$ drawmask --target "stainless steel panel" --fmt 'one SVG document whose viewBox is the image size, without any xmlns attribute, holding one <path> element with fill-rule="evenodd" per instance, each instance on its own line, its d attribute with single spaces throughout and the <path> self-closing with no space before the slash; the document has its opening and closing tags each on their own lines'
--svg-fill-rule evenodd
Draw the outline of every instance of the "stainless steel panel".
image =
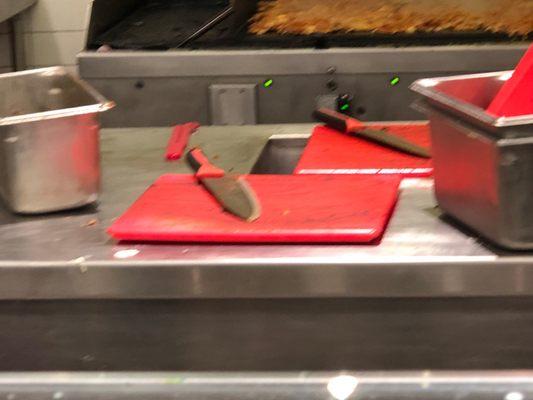
<svg viewBox="0 0 533 400">
<path fill-rule="evenodd" d="M 13 211 L 21 213 L 32 213 L 49 212 L 78 207 L 95 202 L 98 197 L 100 179 L 97 113 L 111 108 L 112 104 L 82 82 L 71 76 L 62 68 L 49 68 L 37 70 L 0 75 L 0 91 L 5 94 L 0 100 L 0 157 L 1 170 L 0 192 L 5 201 Z"/>
<path fill-rule="evenodd" d="M 87 115 L 7 126 L 0 126 L 0 170 L 0 193 L 12 211 L 23 213 L 34 213 L 49 212 L 79 207 L 95 202 L 98 198 L 100 183 L 98 122 L 95 113 Z"/>
<path fill-rule="evenodd" d="M 36 0 L 0 0 L 0 23 L 18 14 L 38 1 Z"/>
<path fill-rule="evenodd" d="M 433 133 L 432 140 L 433 157 L 435 166 L 436 194 L 440 207 L 462 221 L 468 221 L 471 226 L 491 237 L 496 238 L 500 235 L 500 225 L 503 221 L 499 218 L 498 207 L 500 191 L 499 159 L 500 153 L 494 141 L 469 127 L 453 121 L 441 114 L 431 113 L 430 118 L 431 128 Z"/>
<path fill-rule="evenodd" d="M 165 126 L 192 120 L 196 120 L 206 125 L 211 123 L 209 115 L 209 85 L 214 84 L 219 85 L 232 84 L 257 85 L 257 123 L 262 124 L 291 122 L 312 122 L 311 113 L 316 107 L 316 97 L 324 94 L 329 95 L 333 92 L 326 85 L 332 77 L 317 75 L 304 75 L 300 76 L 274 76 L 274 85 L 267 89 L 261 85 L 268 76 L 204 78 L 184 78 L 108 79 L 90 79 L 91 84 L 107 97 L 116 101 L 117 107 L 113 110 L 102 115 L 102 124 L 107 127 L 142 126 Z M 366 120 L 389 120 L 423 119 L 423 115 L 410 108 L 409 104 L 417 96 L 406 89 L 409 83 L 426 75 L 405 73 L 401 75 L 402 83 L 391 88 L 389 74 L 345 75 L 335 77 L 338 87 L 336 94 L 345 93 L 357 93 L 351 105 L 358 118 Z M 163 100 L 154 102 L 154 98 Z"/>
<path fill-rule="evenodd" d="M 326 95 L 321 95 L 317 96 L 316 101 L 316 108 L 328 108 L 334 110 L 337 108 L 337 99 L 339 95 L 337 94 L 324 94 Z"/>
<path fill-rule="evenodd" d="M 257 86 L 253 84 L 217 84 L 209 86 L 210 102 L 211 124 L 216 125 L 252 125 L 257 123 L 257 113 L 256 94 Z"/>
<path fill-rule="evenodd" d="M 533 369 L 533 301 L 531 297 L 467 298 L 429 298 L 401 299 L 390 297 L 381 299 L 372 298 L 332 299 L 240 299 L 132 301 L 125 300 L 115 301 L 34 301 L 0 302 L 0 339 L 2 344 L 2 361 L 0 371 L 238 371 L 314 371 L 351 370 L 364 371 Z"/>
</svg>

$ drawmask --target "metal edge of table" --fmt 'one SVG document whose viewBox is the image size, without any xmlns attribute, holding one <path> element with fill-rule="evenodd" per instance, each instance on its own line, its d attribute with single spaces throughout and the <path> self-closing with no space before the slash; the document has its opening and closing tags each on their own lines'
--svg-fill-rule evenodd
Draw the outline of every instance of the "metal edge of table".
<svg viewBox="0 0 533 400">
<path fill-rule="evenodd" d="M 375 297 L 380 298 L 529 296 L 533 295 L 533 264 L 530 258 L 489 258 L 481 256 L 460 258 L 435 257 L 421 260 L 417 257 L 371 261 L 311 259 L 307 260 L 270 260 L 266 259 L 213 261 L 146 261 L 130 262 L 116 261 L 55 263 L 49 262 L 16 263 L 0 262 L 0 300 L 77 299 L 199 299 L 277 298 L 314 298 Z"/>
<path fill-rule="evenodd" d="M 36 221 L 37 225 L 29 238 L 25 239 L 28 222 L 6 225 L 3 234 L 8 243 L 19 247 L 5 250 L 6 257 L 0 261 L 0 300 L 91 299 L 204 299 L 276 298 L 455 297 L 533 296 L 533 258 L 530 253 L 499 254 L 478 244 L 475 239 L 461 234 L 448 242 L 439 243 L 433 256 L 430 240 L 441 237 L 433 231 L 435 218 L 430 214 L 414 214 L 414 218 L 422 217 L 431 224 L 422 230 L 405 233 L 406 221 L 391 222 L 391 230 L 399 230 L 398 242 L 386 238 L 383 246 L 376 247 L 311 245 L 205 245 L 163 246 L 144 244 L 119 244 L 106 238 L 104 227 L 129 204 L 121 200 L 120 206 L 104 212 L 103 227 L 81 228 L 79 224 L 92 216 L 67 217 L 71 228 L 62 230 L 57 238 L 69 238 L 73 235 L 81 235 L 74 240 L 78 248 L 70 252 L 60 252 L 65 245 L 62 241 L 52 242 L 46 237 L 40 239 L 47 222 Z M 112 133 L 110 142 L 130 146 L 125 155 L 120 146 L 120 166 L 128 165 L 146 134 L 145 128 Z M 141 170 L 160 158 L 165 144 L 152 142 L 150 150 L 153 154 L 149 157 L 139 161 Z M 429 246 L 428 250 L 417 255 L 402 254 L 398 245 L 418 239 L 414 246 Z M 262 144 L 269 128 L 276 134 L 291 134 L 291 129 L 278 126 L 254 128 L 262 132 Z M 135 183 L 137 191 L 147 187 L 134 176 L 123 182 Z M 160 141 L 168 135 L 163 131 L 152 132 L 154 141 Z M 464 249 L 437 254 L 439 250 L 457 246 L 467 245 Z M 111 196 L 103 205 L 104 210 L 119 198 Z M 123 259 L 116 256 L 132 250 L 134 256 Z M 456 232 L 454 228 L 444 224 L 445 233 Z M 64 223 L 51 220 L 54 229 Z M 208 128 L 206 132 L 218 131 L 222 128 Z M 125 179 L 119 167 L 120 173 L 114 178 Z M 193 140 L 212 140 L 207 136 Z M 127 194 L 133 200 L 136 192 Z M 36 247 L 36 254 L 27 254 Z M 429 238 L 422 237 L 429 232 Z"/>
<path fill-rule="evenodd" d="M 322 389 L 321 394 L 328 397 L 339 386 L 356 389 L 366 385 L 366 389 L 379 389 L 387 391 L 422 391 L 430 396 L 434 390 L 460 390 L 475 391 L 482 388 L 505 392 L 513 389 L 518 390 L 517 385 L 522 385 L 520 389 L 531 392 L 533 382 L 533 370 L 499 371 L 485 371 L 481 370 L 465 371 L 354 371 L 297 372 L 235 372 L 231 373 L 213 372 L 194 373 L 182 371 L 168 372 L 28 372 L 0 373 L 0 391 L 21 385 L 26 391 L 36 387 L 43 391 L 63 389 L 70 390 L 93 390 L 98 387 L 109 389 L 129 389 L 167 388 L 177 392 L 205 388 L 221 390 L 222 386 L 248 388 L 247 394 L 254 390 L 281 388 L 297 390 L 313 386 L 317 389 Z"/>
<path fill-rule="evenodd" d="M 489 70 L 505 70 L 510 68 L 521 56 L 528 46 L 524 43 L 516 44 L 507 44 L 459 45 L 438 47 L 372 48 L 335 48 L 323 50 L 311 49 L 276 50 L 212 50 L 190 51 L 116 51 L 101 53 L 86 50 L 79 53 L 80 75 L 86 78 L 114 78 L 163 77 L 222 76 L 261 76 L 307 74 L 325 74 L 330 66 L 335 65 L 339 74 L 359 73 L 448 71 Z M 113 63 L 113 68 L 108 67 L 109 63 Z"/>
</svg>

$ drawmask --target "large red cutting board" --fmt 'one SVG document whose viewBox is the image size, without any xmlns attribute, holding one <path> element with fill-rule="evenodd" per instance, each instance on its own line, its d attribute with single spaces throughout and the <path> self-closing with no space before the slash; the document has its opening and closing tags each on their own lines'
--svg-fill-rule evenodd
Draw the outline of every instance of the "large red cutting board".
<svg viewBox="0 0 533 400">
<path fill-rule="evenodd" d="M 251 223 L 243 221 L 223 211 L 214 198 L 191 175 L 163 175 L 108 229 L 110 235 L 120 240 L 137 241 L 208 242 L 269 242 L 273 243 L 318 242 L 340 243 L 345 242 L 371 242 L 382 235 L 397 199 L 400 178 L 391 176 L 309 175 L 251 175 L 246 178 L 256 192 L 261 203 L 262 213 L 259 219 Z"/>
<path fill-rule="evenodd" d="M 416 157 L 400 152 L 352 135 L 345 134 L 324 126 L 315 127 L 312 135 L 296 168 L 294 173 L 305 174 L 380 174 L 384 175 L 397 174 L 403 177 L 424 177 L 431 176 L 433 172 L 432 160 Z M 414 124 L 372 125 L 371 129 L 384 129 L 391 133 L 399 136 L 419 145 L 429 148 L 431 147 L 429 125 L 425 123 Z"/>
</svg>

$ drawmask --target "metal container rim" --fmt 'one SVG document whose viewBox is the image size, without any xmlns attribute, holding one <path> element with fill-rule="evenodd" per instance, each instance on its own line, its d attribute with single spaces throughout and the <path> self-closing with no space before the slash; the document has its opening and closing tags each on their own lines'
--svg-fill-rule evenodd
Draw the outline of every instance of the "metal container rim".
<svg viewBox="0 0 533 400">
<path fill-rule="evenodd" d="M 496 117 L 486 112 L 483 108 L 459 99 L 444 92 L 434 88 L 440 83 L 450 81 L 457 81 L 484 78 L 496 78 L 505 81 L 511 77 L 514 71 L 512 70 L 503 71 L 484 73 L 451 76 L 419 79 L 410 85 L 411 90 L 436 103 L 443 105 L 463 114 L 467 115 L 483 123 L 497 128 L 531 124 L 533 123 L 533 114 L 509 117 Z"/>
<path fill-rule="evenodd" d="M 48 111 L 0 118 L 0 126 L 12 125 L 61 118 L 70 117 L 85 114 L 89 114 L 107 111 L 115 107 L 115 102 L 108 100 L 90 85 L 75 75 L 69 72 L 66 68 L 59 66 L 48 67 L 36 69 L 6 73 L 0 75 L 2 78 L 6 78 L 47 73 L 60 73 L 66 76 L 85 91 L 95 100 L 94 104 Z"/>
</svg>

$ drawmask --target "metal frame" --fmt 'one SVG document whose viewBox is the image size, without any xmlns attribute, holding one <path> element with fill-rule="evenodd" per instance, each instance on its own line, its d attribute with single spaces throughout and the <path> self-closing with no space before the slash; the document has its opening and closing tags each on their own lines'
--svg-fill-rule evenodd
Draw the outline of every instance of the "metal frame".
<svg viewBox="0 0 533 400">
<path fill-rule="evenodd" d="M 527 48 L 527 44 L 510 44 L 506 45 L 471 45 L 431 47 L 379 48 L 342 48 L 322 50 L 312 49 L 278 50 L 217 50 L 156 52 L 138 51 L 119 51 L 104 53 L 85 51 L 78 55 L 81 76 L 87 79 L 107 78 L 174 77 L 258 76 L 265 75 L 322 75 L 331 73 L 333 67 L 336 74 L 367 74 L 408 72 L 413 73 L 504 70 L 515 65 Z"/>
</svg>

